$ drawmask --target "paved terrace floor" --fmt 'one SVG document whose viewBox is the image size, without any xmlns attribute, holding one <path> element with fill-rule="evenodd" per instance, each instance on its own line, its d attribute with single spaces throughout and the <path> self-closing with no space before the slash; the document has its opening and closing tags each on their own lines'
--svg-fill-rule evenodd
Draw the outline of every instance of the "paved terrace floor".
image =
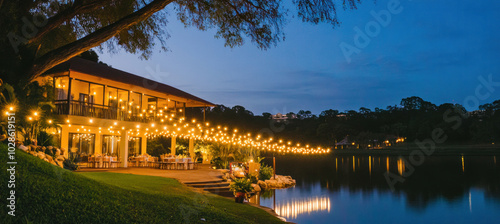
<svg viewBox="0 0 500 224">
<path fill-rule="evenodd" d="M 108 168 L 104 169 L 96 168 L 82 168 L 76 172 L 106 172 L 123 173 L 141 175 L 157 176 L 171 178 L 176 179 L 182 183 L 198 182 L 202 182 L 219 181 L 222 179 L 222 174 L 220 171 L 210 168 L 210 165 L 204 164 L 198 164 L 197 169 L 191 170 L 171 170 L 152 168 L 140 167 L 118 168 Z"/>
</svg>

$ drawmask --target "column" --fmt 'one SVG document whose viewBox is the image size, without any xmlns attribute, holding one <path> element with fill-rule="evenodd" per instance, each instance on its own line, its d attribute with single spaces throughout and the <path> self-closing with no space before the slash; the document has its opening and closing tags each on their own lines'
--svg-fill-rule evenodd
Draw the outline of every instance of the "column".
<svg viewBox="0 0 500 224">
<path fill-rule="evenodd" d="M 177 137 L 173 136 L 171 138 L 171 155 L 175 155 L 176 153 L 176 138 Z"/>
<path fill-rule="evenodd" d="M 69 126 L 67 125 L 61 125 L 62 128 L 61 133 L 61 148 L 64 149 L 65 149 L 64 152 L 63 156 L 66 158 L 68 158 L 69 142 Z"/>
<path fill-rule="evenodd" d="M 194 140 L 193 138 L 189 138 L 189 154 L 192 159 L 196 158 L 195 157 L 194 146 Z"/>
<path fill-rule="evenodd" d="M 95 150 L 94 154 L 100 154 L 104 153 L 102 151 L 102 136 L 103 138 L 102 134 L 97 131 L 92 133 L 95 133 Z"/>
<path fill-rule="evenodd" d="M 141 149 L 140 154 L 142 155 L 147 154 L 147 137 L 145 133 L 143 133 L 141 137 Z"/>
<path fill-rule="evenodd" d="M 121 163 L 124 168 L 128 167 L 128 133 L 127 131 L 123 131 L 120 136 L 120 158 Z"/>
</svg>

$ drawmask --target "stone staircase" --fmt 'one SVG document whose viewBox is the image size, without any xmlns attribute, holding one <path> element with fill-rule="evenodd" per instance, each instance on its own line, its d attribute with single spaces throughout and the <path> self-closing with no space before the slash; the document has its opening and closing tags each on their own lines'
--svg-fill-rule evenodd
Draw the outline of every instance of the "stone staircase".
<svg viewBox="0 0 500 224">
<path fill-rule="evenodd" d="M 189 187 L 205 190 L 203 191 L 205 191 L 225 197 L 234 197 L 233 192 L 229 190 L 229 183 L 221 179 L 221 180 L 212 181 L 194 182 L 185 182 L 183 183 Z"/>
</svg>

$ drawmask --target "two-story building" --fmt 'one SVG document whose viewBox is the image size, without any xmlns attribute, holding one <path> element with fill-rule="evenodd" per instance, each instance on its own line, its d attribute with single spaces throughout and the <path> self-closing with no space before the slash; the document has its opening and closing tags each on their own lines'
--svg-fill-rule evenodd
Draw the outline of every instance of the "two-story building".
<svg viewBox="0 0 500 224">
<path fill-rule="evenodd" d="M 146 154 L 146 132 L 157 128 L 170 129 L 170 123 L 185 116 L 185 108 L 194 107 L 211 107 L 215 104 L 165 84 L 132 74 L 101 64 L 76 57 L 55 67 L 37 81 L 52 82 L 55 94 L 55 113 L 60 126 L 59 135 L 61 147 L 67 149 L 68 153 L 78 153 L 82 155 L 103 154 L 118 156 L 123 167 L 127 167 L 127 159 L 129 155 Z M 175 137 L 171 143 L 175 147 Z"/>
</svg>

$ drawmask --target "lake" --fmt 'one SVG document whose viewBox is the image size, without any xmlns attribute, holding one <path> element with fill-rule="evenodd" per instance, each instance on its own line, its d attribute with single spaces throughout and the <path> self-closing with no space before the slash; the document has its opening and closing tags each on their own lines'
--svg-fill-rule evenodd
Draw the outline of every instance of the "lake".
<svg viewBox="0 0 500 224">
<path fill-rule="evenodd" d="M 295 187 L 262 192 L 257 201 L 260 205 L 272 208 L 281 216 L 292 222 L 299 223 L 500 223 L 500 177 L 499 156 L 434 156 L 426 157 L 417 164 L 408 157 L 390 156 L 362 156 L 292 157 L 276 157 L 277 174 L 290 175 L 298 182 Z M 272 165 L 272 160 L 268 157 L 265 161 Z"/>
</svg>

